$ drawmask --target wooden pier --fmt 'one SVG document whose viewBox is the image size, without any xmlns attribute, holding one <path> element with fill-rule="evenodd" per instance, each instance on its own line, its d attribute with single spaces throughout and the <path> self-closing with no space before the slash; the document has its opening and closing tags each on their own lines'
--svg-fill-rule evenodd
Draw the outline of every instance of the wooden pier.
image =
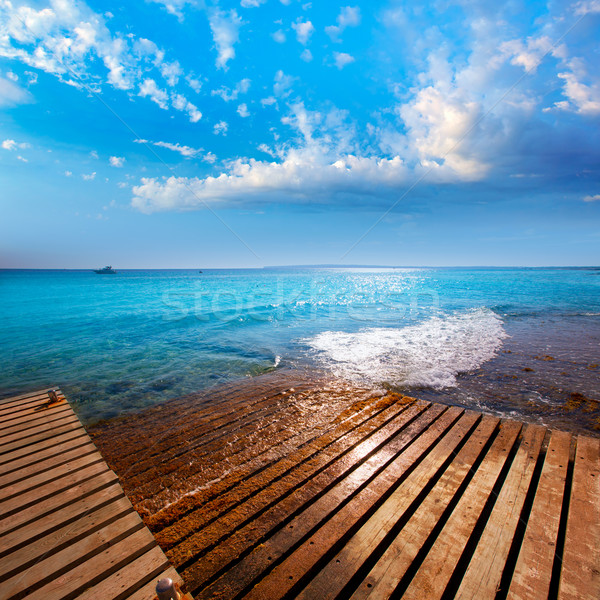
<svg viewBox="0 0 600 600">
<path fill-rule="evenodd" d="M 177 583 L 182 581 L 125 495 L 116 475 L 107 465 L 62 394 L 58 392 L 53 403 L 46 390 L 0 401 L 0 600 L 36 599 L 53 600 L 70 599 L 101 600 L 153 600 L 157 580 L 167 576 Z"/>
<path fill-rule="evenodd" d="M 392 394 L 358 399 L 336 411 L 334 394 L 306 392 L 297 388 L 281 391 L 255 390 L 251 397 L 230 390 L 221 398 L 207 397 L 153 409 L 144 414 L 97 428 L 92 435 L 113 468 L 120 474 L 127 493 L 196 598 L 301 599 L 309 600 L 374 598 L 435 599 L 524 599 L 597 600 L 600 596 L 600 534 L 599 439 L 498 418 L 458 408 L 424 402 Z M 328 412 L 327 420 L 310 418 Z"/>
</svg>

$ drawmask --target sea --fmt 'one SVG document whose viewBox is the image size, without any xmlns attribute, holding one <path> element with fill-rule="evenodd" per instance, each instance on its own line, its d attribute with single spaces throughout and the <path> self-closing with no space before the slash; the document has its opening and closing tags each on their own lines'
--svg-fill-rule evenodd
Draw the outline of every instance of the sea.
<svg viewBox="0 0 600 600">
<path fill-rule="evenodd" d="M 598 434 L 600 426 L 600 268 L 360 268 L 317 267 L 220 270 L 119 270 L 115 275 L 99 275 L 90 270 L 0 270 L 0 398 L 53 386 L 61 387 L 85 423 L 108 419 L 202 390 L 267 373 L 302 373 L 375 390 L 387 390 L 514 418 Z"/>
</svg>

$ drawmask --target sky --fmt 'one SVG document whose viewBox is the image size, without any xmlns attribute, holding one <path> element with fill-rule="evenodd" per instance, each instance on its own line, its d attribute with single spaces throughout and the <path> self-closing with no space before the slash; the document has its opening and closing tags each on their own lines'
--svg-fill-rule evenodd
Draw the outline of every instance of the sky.
<svg viewBox="0 0 600 600">
<path fill-rule="evenodd" d="M 600 265 L 600 0 L 552 1 L 443 0 L 426 3 L 392 0 L 344 3 L 294 0 L 141 0 L 118 6 L 98 1 L 49 0 L 0 0 L 0 268 L 92 268 L 110 264 L 117 268 L 219 268 L 298 264 L 358 264 L 432 266 Z"/>
</svg>

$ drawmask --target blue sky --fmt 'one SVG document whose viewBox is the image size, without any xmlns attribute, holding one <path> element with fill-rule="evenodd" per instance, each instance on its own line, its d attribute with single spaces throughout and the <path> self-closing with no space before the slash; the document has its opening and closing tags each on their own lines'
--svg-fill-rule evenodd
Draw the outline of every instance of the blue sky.
<svg viewBox="0 0 600 600">
<path fill-rule="evenodd" d="M 344 3 L 289 0 L 152 0 L 109 9 L 102 2 L 0 0 L 0 267 L 87 268 L 109 263 L 121 268 L 222 267 L 330 263 L 406 265 L 600 265 L 600 0 L 553 2 L 438 1 L 425 4 L 389 0 Z"/>
</svg>

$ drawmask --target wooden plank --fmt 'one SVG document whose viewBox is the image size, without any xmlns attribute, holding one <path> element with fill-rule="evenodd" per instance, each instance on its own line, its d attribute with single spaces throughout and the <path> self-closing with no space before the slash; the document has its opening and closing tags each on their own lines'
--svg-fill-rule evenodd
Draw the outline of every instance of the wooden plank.
<svg viewBox="0 0 600 600">
<path fill-rule="evenodd" d="M 51 438 L 47 438 L 36 443 L 18 449 L 0 456 L 0 465 L 3 470 L 12 470 L 14 464 L 20 464 L 20 461 L 35 461 L 37 456 L 43 451 L 59 449 L 63 445 L 71 442 L 84 440 L 89 441 L 90 439 L 83 427 L 79 427 L 65 432 Z"/>
<path fill-rule="evenodd" d="M 1 417 L 0 428 L 0 435 L 3 435 L 3 432 L 13 429 L 16 431 L 18 427 L 25 425 L 35 425 L 39 420 L 44 418 L 46 414 L 50 412 L 54 413 L 67 412 L 73 413 L 71 408 L 65 400 L 60 403 L 45 407 L 44 405 L 25 410 L 14 415 L 12 414 Z"/>
<path fill-rule="evenodd" d="M 403 596 L 406 600 L 423 598 L 432 599 L 441 598 L 489 496 L 519 434 L 522 426 L 519 422 L 505 422 L 463 494 Z"/>
<path fill-rule="evenodd" d="M 534 501 L 506 600 L 547 599 L 550 584 L 568 464 L 571 439 L 571 433 L 554 431 L 551 436 Z"/>
<path fill-rule="evenodd" d="M 452 453 L 466 433 L 477 423 L 479 416 L 470 412 L 462 415 L 459 420 L 453 423 L 454 418 L 460 415 L 459 409 L 453 409 L 443 416 L 447 418 L 446 424 L 437 422 L 429 429 L 422 433 L 398 460 L 403 471 L 423 457 L 419 464 L 374 513 L 357 528 L 357 532 L 345 543 L 340 551 L 335 554 L 332 550 L 339 537 L 355 524 L 356 518 L 350 505 L 341 509 L 308 538 L 304 540 L 302 545 L 254 588 L 249 594 L 250 598 L 276 598 L 278 587 L 287 590 L 315 567 L 316 563 L 327 556 L 329 561 L 309 584 L 297 597 L 302 598 L 334 598 L 340 595 L 345 585 L 384 536 L 402 513 L 412 505 L 423 488 Z M 375 503 L 380 496 L 381 489 L 370 485 L 363 493 L 371 495 Z M 392 474 L 397 482 L 400 472 L 393 470 Z"/>
<path fill-rule="evenodd" d="M 54 439 L 66 433 L 75 432 L 85 432 L 85 430 L 77 418 L 75 417 L 67 423 L 54 427 L 48 430 L 11 443 L 3 445 L 0 449 L 0 459 L 4 460 L 6 455 L 12 457 L 14 453 L 21 450 L 25 453 L 35 451 L 31 446 L 37 447 L 38 444 Z"/>
<path fill-rule="evenodd" d="M 238 593 L 247 586 L 252 585 L 256 576 L 285 554 L 308 533 L 314 528 L 323 524 L 328 524 L 324 537 L 333 545 L 344 531 L 369 511 L 380 496 L 388 491 L 417 459 L 428 452 L 433 442 L 461 416 L 462 410 L 455 408 L 445 409 L 439 405 L 434 405 L 402 431 L 383 440 L 382 445 L 364 461 L 366 448 L 374 450 L 367 440 L 362 448 L 358 447 L 357 457 L 350 455 L 347 466 L 355 465 L 333 481 L 335 485 L 312 503 L 300 504 L 293 519 L 283 528 L 276 528 L 274 534 L 264 541 L 213 584 L 202 590 L 201 598 L 226 598 L 231 592 Z M 202 560 L 183 572 L 183 576 L 188 582 L 188 574 L 206 569 L 208 564 L 218 561 L 224 549 L 217 547 L 215 551 L 204 556 Z M 261 529 L 256 520 L 230 537 L 234 540 L 240 536 L 254 535 Z M 301 493 L 296 491 L 291 498 L 302 499 Z M 356 464 L 357 458 L 363 458 L 364 462 Z M 284 591 L 283 587 L 277 590 L 279 594 Z M 290 586 L 289 573 L 286 586 Z M 285 506 L 287 499 L 279 504 Z M 327 523 L 332 518 L 332 526 Z"/>
<path fill-rule="evenodd" d="M 26 479 L 77 458 L 82 457 L 91 453 L 95 453 L 99 456 L 98 452 L 93 442 L 82 443 L 78 444 L 71 442 L 70 445 L 64 444 L 62 450 L 52 449 L 52 454 L 45 458 L 38 456 L 36 461 L 32 464 L 28 464 L 24 458 L 22 461 L 17 461 L 17 465 L 11 464 L 11 470 L 0 476 L 0 488 Z M 0 495 L 5 496 L 4 492 L 0 489 Z"/>
<path fill-rule="evenodd" d="M 161 577 L 163 572 L 169 564 L 162 550 L 158 546 L 153 548 L 95 585 L 87 589 L 75 598 L 79 600 L 112 600 L 116 598 L 130 598 L 132 594 L 147 585 L 148 581 L 155 587 L 157 579 Z M 155 594 L 147 597 L 147 600 L 153 598 Z"/>
<path fill-rule="evenodd" d="M 37 391 L 9 397 L 0 400 L 0 408 L 4 405 L 15 403 L 20 401 L 24 401 L 30 399 L 35 399 L 43 396 L 47 396 L 49 390 L 54 389 L 56 390 L 58 388 L 48 388 L 46 389 Z"/>
<path fill-rule="evenodd" d="M 458 446 L 478 420 L 479 416 L 472 412 L 468 412 L 453 426 L 407 479 L 356 533 L 352 537 L 341 550 L 331 557 L 326 565 L 300 594 L 298 598 L 336 598 L 354 575 L 364 564 L 398 521 L 410 508 L 413 512 L 418 506 L 414 506 L 415 500 L 448 459 L 454 455 Z M 467 446 L 462 448 L 457 460 L 461 468 L 456 478 L 455 488 L 458 486 L 481 451 L 482 446 L 497 427 L 498 419 L 485 417 L 468 439 Z M 450 484 L 443 481 L 437 485 L 443 488 L 447 502 L 452 496 Z M 436 503 L 432 508 L 439 508 Z"/>
<path fill-rule="evenodd" d="M 22 511 L 22 509 L 38 503 L 38 502 L 67 490 L 81 481 L 107 471 L 108 467 L 102 460 L 86 467 L 75 473 L 68 473 L 59 479 L 40 486 L 34 490 L 30 490 L 12 498 L 4 500 L 0 500 L 0 516 L 5 517 L 15 512 Z"/>
<path fill-rule="evenodd" d="M 14 552 L 25 546 L 34 544 L 36 540 L 51 536 L 60 541 L 61 533 L 55 533 L 62 531 L 71 533 L 69 528 L 76 530 L 78 520 L 84 520 L 87 515 L 99 510 L 102 506 L 111 504 L 118 501 L 131 506 L 128 499 L 124 496 L 123 491 L 118 483 L 114 483 L 85 497 L 76 499 L 73 503 L 64 506 L 59 510 L 45 514 L 43 518 L 36 519 L 1 536 L 0 538 L 3 550 L 0 554 L 0 561 Z"/>
<path fill-rule="evenodd" d="M 26 498 L 28 494 L 35 494 L 35 499 L 41 498 L 46 486 L 51 483 L 68 475 L 73 474 L 79 470 L 83 470 L 87 467 L 100 462 L 106 466 L 100 455 L 96 450 L 82 456 L 80 454 L 73 458 L 67 463 L 47 469 L 39 473 L 29 475 L 28 470 L 24 470 L 23 474 L 27 477 L 11 484 L 7 485 L 0 490 L 0 494 L 3 498 L 0 502 L 0 515 L 2 511 L 2 501 L 11 499 L 15 497 L 17 501 Z"/>
<path fill-rule="evenodd" d="M 81 426 L 80 422 L 76 415 L 70 410 L 66 415 L 62 414 L 56 420 L 53 413 L 49 413 L 43 418 L 41 422 L 30 428 L 23 431 L 17 430 L 6 435 L 0 438 L 0 453 L 8 452 L 15 447 L 15 441 L 18 447 L 28 445 L 36 440 L 38 436 L 46 435 L 64 427 L 73 424 Z"/>
<path fill-rule="evenodd" d="M 31 409 L 41 408 L 51 402 L 48 394 L 37 397 L 28 399 L 8 405 L 0 405 L 0 418 L 9 418 L 18 417 L 24 414 Z M 59 393 L 56 393 L 60 401 L 54 405 L 58 406 L 67 403 L 63 395 Z"/>
<path fill-rule="evenodd" d="M 558 600 L 597 600 L 600 596 L 600 439 L 579 436 L 577 443 L 563 557 L 559 589 Z"/>
<path fill-rule="evenodd" d="M 543 427 L 528 425 L 506 480 L 499 494 L 484 530 L 467 568 L 456 595 L 457 600 L 478 600 L 482 598 L 493 598 L 500 583 L 504 567 L 518 523 L 546 431 Z"/>
<path fill-rule="evenodd" d="M 118 478 L 114 472 L 110 470 L 106 470 L 85 481 L 78 481 L 73 485 L 64 490 L 59 494 L 44 499 L 7 517 L 0 517 L 0 535 L 8 532 L 22 526 L 31 521 L 44 518 L 50 513 L 66 506 L 72 502 L 103 487 L 107 487 L 111 484 L 118 482 Z"/>
<path fill-rule="evenodd" d="M 95 577 L 103 578 L 127 562 L 130 555 L 136 556 L 136 551 L 152 547 L 155 543 L 150 533 L 144 528 L 137 513 L 130 513 L 59 552 L 52 554 L 37 562 L 27 569 L 2 582 L 2 591 L 6 599 L 28 589 L 28 599 L 41 598 L 49 599 L 60 598 L 95 584 Z"/>
<path fill-rule="evenodd" d="M 129 513 L 135 513 L 128 499 L 121 496 L 112 502 L 102 505 L 94 510 L 90 509 L 82 514 L 80 509 L 76 519 L 60 528 L 45 535 L 29 536 L 27 545 L 23 545 L 22 538 L 13 535 L 11 541 L 16 540 L 21 546 L 0 559 L 0 575 L 5 579 L 15 574 L 15 571 L 23 571 L 31 567 L 37 569 L 36 563 L 74 543 L 84 536 Z M 23 530 L 18 530 L 19 534 Z"/>
</svg>

